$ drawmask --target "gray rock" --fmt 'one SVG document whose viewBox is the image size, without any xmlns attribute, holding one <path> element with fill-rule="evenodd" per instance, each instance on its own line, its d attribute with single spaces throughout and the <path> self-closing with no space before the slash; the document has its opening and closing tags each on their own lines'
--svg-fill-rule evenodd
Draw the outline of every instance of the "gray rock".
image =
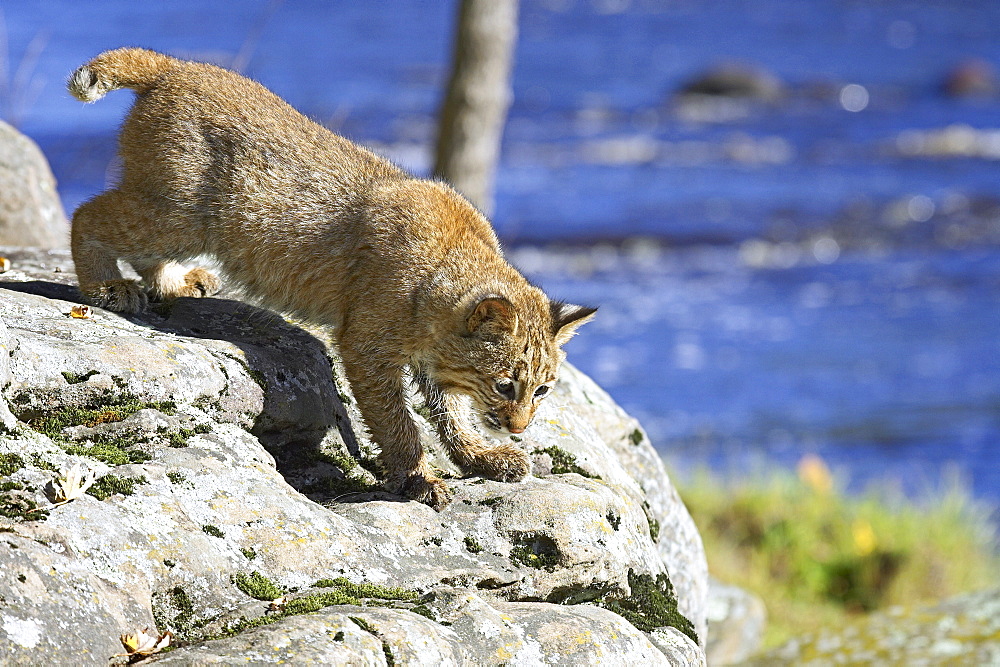
<svg viewBox="0 0 1000 667">
<path fill-rule="evenodd" d="M 748 664 L 772 667 L 785 665 L 812 666 L 839 664 L 905 665 L 910 666 L 947 665 L 966 665 L 980 667 L 1000 665 L 1000 589 L 994 589 L 958 596 L 933 606 L 907 608 L 897 607 L 858 620 L 844 628 L 830 629 L 815 635 L 795 639 L 778 648 L 757 657 Z"/>
<path fill-rule="evenodd" d="M 636 661 L 641 664 L 704 664 L 703 649 L 675 627 L 704 638 L 706 567 L 699 535 L 641 428 L 588 379 L 570 367 L 520 444 L 534 455 L 539 476 L 511 485 L 473 478 L 450 480 L 455 501 L 441 512 L 379 490 L 372 469 L 376 449 L 363 429 L 334 351 L 322 337 L 269 312 L 223 298 L 178 301 L 133 318 L 96 309 L 88 320 L 68 316 L 78 297 L 67 253 L 3 249 L 15 265 L 0 281 L 0 341 L 8 353 L 0 371 L 3 398 L 19 421 L 0 432 L 0 454 L 12 460 L 0 508 L 0 570 L 24 572 L 26 579 L 0 577 L 0 652 L 16 663 L 52 662 L 71 654 L 81 664 L 102 664 L 119 649 L 117 635 L 144 629 L 174 631 L 177 648 L 162 659 L 190 665 L 208 661 L 292 659 L 334 663 L 385 664 L 388 653 L 414 664 L 533 664 L 540 660 L 578 664 Z M 24 513 L 32 503 L 46 507 L 45 484 L 78 461 L 101 480 L 89 494 L 46 512 Z M 424 440 L 441 469 L 453 471 L 423 420 Z M 313 585 L 323 579 L 370 585 L 351 593 Z M 267 613 L 265 599 L 284 592 L 290 605 Z M 378 586 L 407 589 L 401 598 Z"/>
<path fill-rule="evenodd" d="M 706 652 L 709 663 L 714 666 L 733 665 L 741 664 L 760 649 L 766 627 L 767 615 L 763 601 L 757 596 L 747 590 L 709 578 L 709 594 L 706 608 L 707 612 L 708 630 L 706 644 Z"/>
<path fill-rule="evenodd" d="M 785 86 L 781 80 L 772 73 L 758 66 L 740 62 L 733 62 L 719 65 L 699 74 L 681 86 L 678 92 L 681 96 L 692 95 L 749 99 L 764 102 L 775 102 L 785 93 Z"/>
<path fill-rule="evenodd" d="M 56 188 L 55 180 L 47 161 L 35 142 L 4 122 L 0 120 L 0 245 L 33 246 L 46 248 L 65 247 L 69 240 L 69 227 Z"/>
</svg>

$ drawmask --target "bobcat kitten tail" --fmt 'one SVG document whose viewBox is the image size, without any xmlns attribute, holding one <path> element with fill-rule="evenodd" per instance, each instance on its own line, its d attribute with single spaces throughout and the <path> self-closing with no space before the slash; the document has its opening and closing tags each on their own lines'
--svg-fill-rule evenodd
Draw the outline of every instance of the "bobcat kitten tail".
<svg viewBox="0 0 1000 667">
<path fill-rule="evenodd" d="M 67 86 L 70 93 L 79 100 L 86 102 L 92 102 L 101 98 L 110 91 L 122 88 L 130 88 L 141 94 L 147 91 L 164 72 L 172 68 L 178 61 L 166 55 L 139 48 L 121 48 L 103 53 L 79 68 L 70 76 Z"/>
</svg>

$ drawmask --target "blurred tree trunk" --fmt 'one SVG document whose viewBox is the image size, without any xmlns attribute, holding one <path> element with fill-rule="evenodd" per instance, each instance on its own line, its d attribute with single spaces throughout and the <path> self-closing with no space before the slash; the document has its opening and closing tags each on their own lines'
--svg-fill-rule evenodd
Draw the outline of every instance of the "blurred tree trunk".
<svg viewBox="0 0 1000 667">
<path fill-rule="evenodd" d="M 434 175 L 449 182 L 488 215 L 492 213 L 494 176 L 499 156 L 502 131 L 512 96 L 510 76 L 517 33 L 518 0 L 462 0 L 455 39 L 451 76 L 441 111 L 435 156 Z"/>
</svg>

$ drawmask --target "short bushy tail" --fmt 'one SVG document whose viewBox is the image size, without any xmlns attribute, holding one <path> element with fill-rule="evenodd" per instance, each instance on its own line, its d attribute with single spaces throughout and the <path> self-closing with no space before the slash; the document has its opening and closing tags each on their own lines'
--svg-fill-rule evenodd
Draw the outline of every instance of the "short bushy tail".
<svg viewBox="0 0 1000 667">
<path fill-rule="evenodd" d="M 107 92 L 121 88 L 130 88 L 141 94 L 150 88 L 162 74 L 177 65 L 179 61 L 169 56 L 149 50 L 137 48 L 120 48 L 102 53 L 86 64 L 77 69 L 70 77 L 67 86 L 70 93 L 79 100 L 86 102 L 93 102 L 104 96 Z"/>
</svg>

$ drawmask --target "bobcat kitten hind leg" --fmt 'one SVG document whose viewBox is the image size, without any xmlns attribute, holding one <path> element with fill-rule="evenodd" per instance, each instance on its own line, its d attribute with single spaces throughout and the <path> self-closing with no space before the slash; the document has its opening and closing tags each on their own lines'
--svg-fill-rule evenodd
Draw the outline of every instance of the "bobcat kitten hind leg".
<svg viewBox="0 0 1000 667">
<path fill-rule="evenodd" d="M 444 393 L 426 377 L 418 377 L 418 384 L 428 403 L 432 421 L 453 462 L 466 474 L 479 476 L 498 481 L 513 482 L 522 480 L 530 473 L 531 463 L 528 454 L 512 443 L 505 443 L 489 446 L 468 422 L 467 408 L 456 395 Z"/>
</svg>

